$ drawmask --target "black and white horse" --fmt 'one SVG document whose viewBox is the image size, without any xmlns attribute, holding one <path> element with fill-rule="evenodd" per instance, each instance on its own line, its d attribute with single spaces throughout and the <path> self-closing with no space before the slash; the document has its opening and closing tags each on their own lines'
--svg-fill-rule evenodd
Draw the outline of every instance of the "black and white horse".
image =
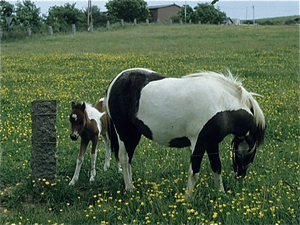
<svg viewBox="0 0 300 225">
<path fill-rule="evenodd" d="M 221 174 L 222 170 L 220 161 L 218 144 L 229 134 L 233 134 L 234 138 L 232 142 L 233 148 L 233 166 L 236 177 L 245 177 L 247 168 L 252 164 L 257 148 L 263 142 L 265 133 L 265 121 L 263 113 L 255 99 L 252 97 L 252 93 L 247 92 L 237 80 L 233 78 L 228 70 L 228 76 L 213 72 L 204 72 L 193 74 L 180 78 L 171 78 L 147 69 L 136 68 L 123 71 L 114 78 L 108 88 L 105 100 L 107 114 L 109 134 L 111 141 L 111 146 L 122 166 L 126 191 L 134 188 L 132 182 L 131 163 L 134 151 L 140 140 L 142 134 L 148 138 L 160 144 L 172 147 L 182 147 L 191 146 L 192 150 L 187 189 L 189 196 L 198 178 L 201 162 L 205 151 L 207 152 L 214 175 L 215 186 L 220 190 L 224 191 Z"/>
</svg>

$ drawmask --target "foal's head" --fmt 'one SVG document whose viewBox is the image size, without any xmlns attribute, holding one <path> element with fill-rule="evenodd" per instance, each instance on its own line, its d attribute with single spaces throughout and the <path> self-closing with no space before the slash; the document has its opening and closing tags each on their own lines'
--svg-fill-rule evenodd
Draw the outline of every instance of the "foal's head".
<svg viewBox="0 0 300 225">
<path fill-rule="evenodd" d="M 246 135 L 248 136 L 241 137 L 235 136 L 235 137 L 232 142 L 233 151 L 232 156 L 234 175 L 237 179 L 239 177 L 244 178 L 246 175 L 247 169 L 252 165 L 258 146 L 258 141 L 254 139 L 251 135 Z"/>
<path fill-rule="evenodd" d="M 72 133 L 70 135 L 71 139 L 75 141 L 76 141 L 81 134 L 84 129 L 86 122 L 86 115 L 85 110 L 86 106 L 84 102 L 82 103 L 74 104 L 76 103 L 72 102 L 72 112 L 71 112 L 69 120 L 70 120 L 72 129 Z"/>
</svg>

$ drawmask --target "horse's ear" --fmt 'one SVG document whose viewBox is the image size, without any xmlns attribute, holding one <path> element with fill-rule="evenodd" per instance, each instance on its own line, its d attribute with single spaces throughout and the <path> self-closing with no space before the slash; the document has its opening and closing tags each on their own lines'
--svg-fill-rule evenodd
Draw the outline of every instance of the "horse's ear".
<svg viewBox="0 0 300 225">
<path fill-rule="evenodd" d="M 74 109 L 75 105 L 75 102 L 72 102 L 71 107 L 72 105 L 72 109 Z"/>
<path fill-rule="evenodd" d="M 84 101 L 82 105 L 80 108 L 82 111 L 83 113 L 85 111 L 86 105 Z"/>
</svg>

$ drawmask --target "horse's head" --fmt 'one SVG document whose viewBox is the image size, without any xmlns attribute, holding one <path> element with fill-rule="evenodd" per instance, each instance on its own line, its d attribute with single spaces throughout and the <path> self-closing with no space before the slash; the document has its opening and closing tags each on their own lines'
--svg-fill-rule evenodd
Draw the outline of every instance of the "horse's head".
<svg viewBox="0 0 300 225">
<path fill-rule="evenodd" d="M 72 111 L 69 119 L 71 123 L 71 127 L 72 131 L 70 135 L 71 139 L 74 141 L 76 141 L 81 134 L 85 126 L 86 121 L 85 118 L 85 110 L 86 106 L 84 102 L 83 103 L 75 104 L 73 101 L 72 103 Z"/>
<path fill-rule="evenodd" d="M 247 169 L 252 165 L 256 152 L 258 146 L 258 142 L 253 138 L 251 138 L 251 135 L 247 135 L 249 136 L 241 137 L 235 136 L 235 137 L 232 142 L 233 151 L 232 156 L 233 166 L 235 179 L 239 177 L 244 178 L 246 175 Z"/>
</svg>

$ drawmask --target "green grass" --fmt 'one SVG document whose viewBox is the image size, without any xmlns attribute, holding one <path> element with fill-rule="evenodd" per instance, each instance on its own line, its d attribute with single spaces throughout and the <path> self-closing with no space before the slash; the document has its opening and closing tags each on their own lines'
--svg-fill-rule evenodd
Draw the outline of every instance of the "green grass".
<svg viewBox="0 0 300 225">
<path fill-rule="evenodd" d="M 296 15 L 292 16 L 278 17 L 272 18 L 268 18 L 256 19 L 255 22 L 261 25 L 282 25 L 283 22 L 285 22 L 287 26 L 288 25 L 299 23 L 299 21 L 295 21 L 293 20 L 300 17 L 299 15 Z"/>
<path fill-rule="evenodd" d="M 35 38 L 17 41 L 1 43 L 1 180 L 0 188 L 1 210 L 1 224 L 117 224 L 133 223 L 146 224 L 295 224 L 300 224 L 299 205 L 299 75 L 299 29 L 295 27 L 272 26 L 268 27 L 254 27 L 190 26 L 139 26 L 107 31 L 71 35 Z M 175 149 L 162 146 L 143 138 L 136 150 L 132 166 L 135 191 L 131 193 L 125 193 L 122 173 L 118 173 L 115 158 L 111 160 L 111 167 L 107 172 L 103 171 L 105 148 L 101 139 L 98 146 L 97 173 L 95 182 L 89 183 L 90 160 L 89 153 L 86 154 L 78 182 L 74 187 L 69 187 L 68 184 L 74 172 L 80 142 L 72 142 L 69 137 L 70 127 L 68 119 L 71 109 L 71 102 L 84 100 L 94 104 L 99 98 L 103 97 L 111 79 L 121 71 L 133 67 L 146 67 L 173 77 L 178 77 L 200 70 L 224 71 L 226 67 L 239 76 L 247 90 L 261 94 L 262 98 L 256 98 L 264 112 L 268 126 L 264 145 L 259 148 L 253 165 L 249 168 L 247 177 L 242 180 L 234 179 L 231 165 L 230 148 L 231 137 L 226 138 L 222 144 L 220 152 L 223 169 L 223 178 L 226 194 L 222 194 L 214 189 L 212 173 L 207 156 L 202 161 L 199 180 L 192 199 L 188 202 L 183 199 L 187 182 L 190 148 Z M 31 153 L 31 102 L 38 99 L 57 99 L 57 181 L 54 185 L 45 180 L 39 189 L 31 179 L 30 157 Z"/>
</svg>

